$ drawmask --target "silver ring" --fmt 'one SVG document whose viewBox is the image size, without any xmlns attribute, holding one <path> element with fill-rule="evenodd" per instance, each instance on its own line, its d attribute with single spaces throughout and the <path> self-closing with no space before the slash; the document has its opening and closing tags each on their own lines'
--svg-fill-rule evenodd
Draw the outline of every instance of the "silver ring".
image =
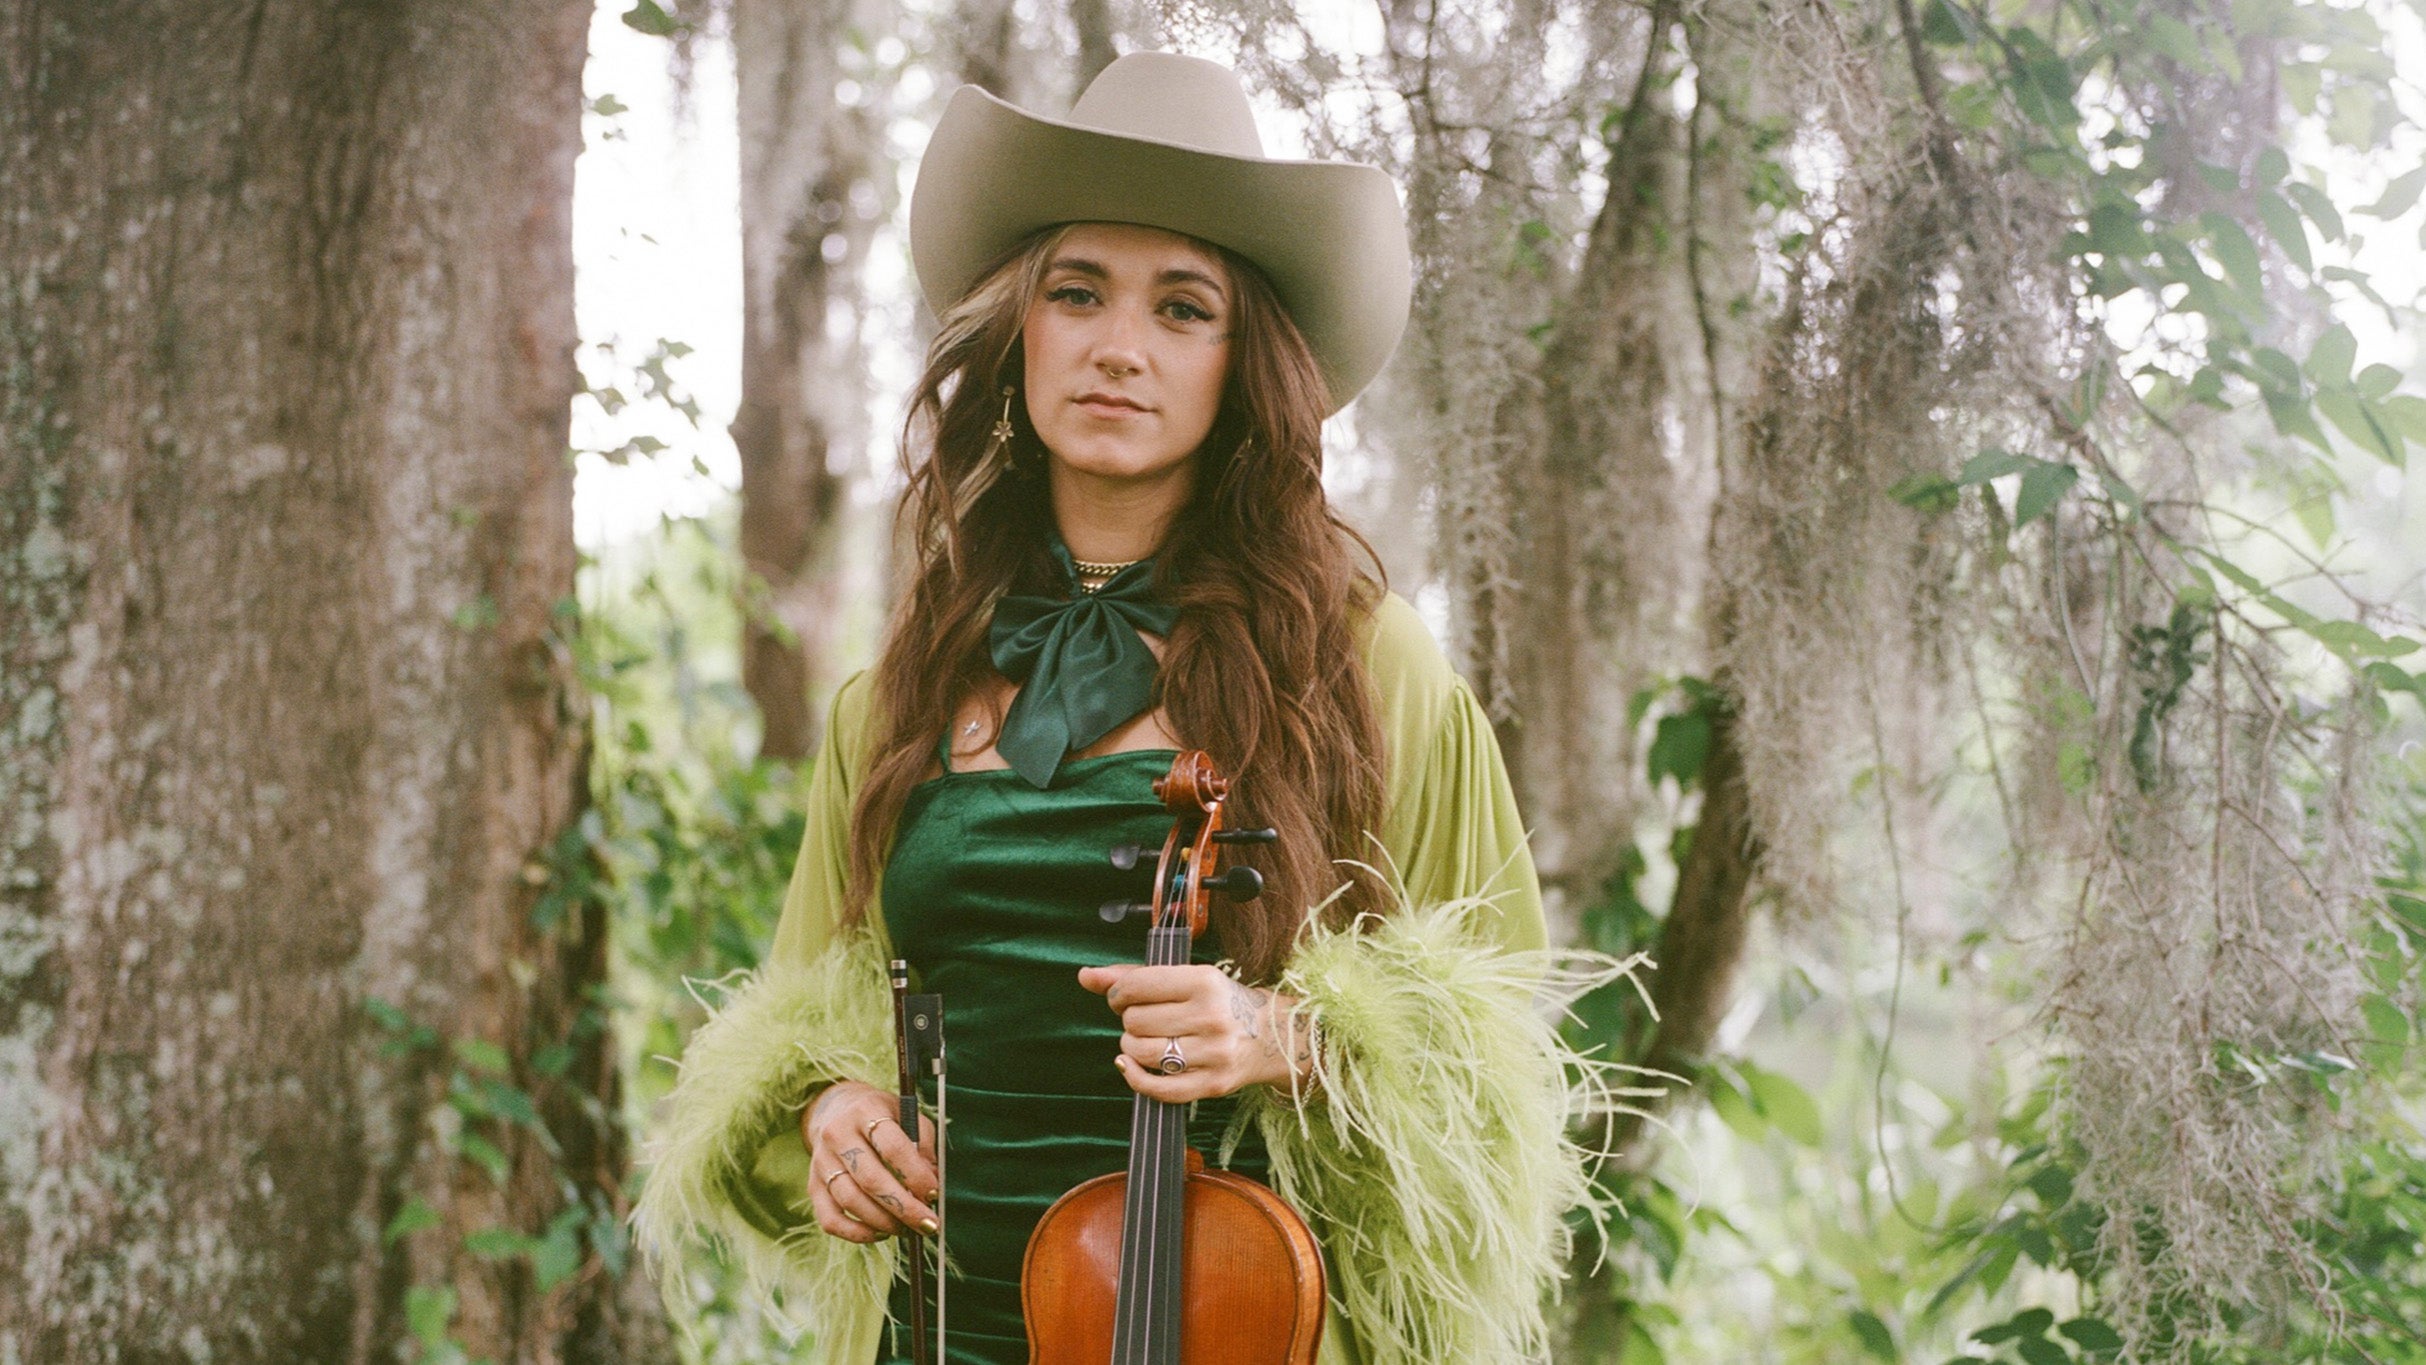
<svg viewBox="0 0 2426 1365">
<path fill-rule="evenodd" d="M 831 1195 L 831 1184 L 834 1179 L 840 1178 L 849 1173 L 845 1170 L 837 1170 L 824 1178 L 824 1184 Z"/>
<path fill-rule="evenodd" d="M 864 1141 L 873 1142 L 873 1129 L 888 1120 L 882 1115 L 870 1120 L 862 1129 Z"/>
<path fill-rule="evenodd" d="M 1168 1076 L 1180 1074 L 1186 1070 L 1188 1064 L 1180 1048 L 1178 1038 L 1172 1037 L 1167 1040 L 1166 1047 L 1157 1065 L 1157 1070 L 1162 1074 Z"/>
</svg>

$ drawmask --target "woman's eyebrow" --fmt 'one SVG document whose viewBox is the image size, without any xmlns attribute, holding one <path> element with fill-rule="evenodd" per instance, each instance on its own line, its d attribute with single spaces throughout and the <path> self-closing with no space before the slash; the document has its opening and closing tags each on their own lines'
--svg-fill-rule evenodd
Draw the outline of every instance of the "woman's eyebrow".
<svg viewBox="0 0 2426 1365">
<path fill-rule="evenodd" d="M 1226 300 L 1226 291 L 1218 278 L 1199 270 L 1182 267 L 1172 267 L 1159 272 L 1155 279 L 1157 287 L 1185 283 L 1199 284 L 1209 289 L 1218 300 Z M 1065 271 L 1108 282 L 1111 272 L 1099 262 L 1079 257 L 1064 257 L 1054 260 L 1048 268 L 1048 273 Z"/>
</svg>

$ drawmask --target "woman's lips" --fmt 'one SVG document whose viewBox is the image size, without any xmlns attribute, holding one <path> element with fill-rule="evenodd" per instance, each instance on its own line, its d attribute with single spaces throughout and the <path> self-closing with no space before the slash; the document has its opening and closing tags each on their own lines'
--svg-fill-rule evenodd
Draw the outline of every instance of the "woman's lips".
<svg viewBox="0 0 2426 1365">
<path fill-rule="evenodd" d="M 1089 414 L 1100 418 L 1117 419 L 1143 415 L 1146 410 L 1142 405 L 1130 400 L 1109 395 L 1095 394 L 1085 394 L 1074 400 L 1077 406 Z"/>
</svg>

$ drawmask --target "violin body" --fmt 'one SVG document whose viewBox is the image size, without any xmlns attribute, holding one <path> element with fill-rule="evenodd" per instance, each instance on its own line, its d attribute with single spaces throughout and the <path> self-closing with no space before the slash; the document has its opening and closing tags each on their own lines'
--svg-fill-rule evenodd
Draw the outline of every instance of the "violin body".
<svg viewBox="0 0 2426 1365">
<path fill-rule="evenodd" d="M 1181 1239 L 1189 1276 L 1179 1339 L 1180 1365 L 1313 1365 L 1320 1339 L 1326 1287 L 1319 1251 L 1304 1223 L 1268 1188 L 1243 1176 L 1203 1167 L 1201 1156 L 1190 1151 Z M 1075 1186 L 1046 1212 L 1029 1244 L 1022 1271 L 1023 1302 L 1033 1365 L 1104 1365 L 1112 1360 L 1127 1175 L 1117 1171 Z"/>
</svg>

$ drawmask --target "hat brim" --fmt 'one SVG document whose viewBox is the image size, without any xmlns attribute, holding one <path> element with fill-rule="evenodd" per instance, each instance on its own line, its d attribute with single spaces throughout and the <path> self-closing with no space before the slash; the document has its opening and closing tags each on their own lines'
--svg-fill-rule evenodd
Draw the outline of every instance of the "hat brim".
<svg viewBox="0 0 2426 1365">
<path fill-rule="evenodd" d="M 1065 222 L 1108 221 L 1158 227 L 1224 246 L 1259 265 L 1308 342 L 1329 385 L 1334 413 L 1366 386 L 1389 358 L 1408 320 L 1411 272 L 1404 217 L 1393 181 L 1378 167 L 1342 162 L 1294 161 L 1234 156 L 1042 118 L 1016 108 L 973 85 L 954 93 L 921 161 L 909 209 L 912 262 L 927 303 L 939 314 L 966 293 L 1004 252 L 1038 229 Z"/>
</svg>

